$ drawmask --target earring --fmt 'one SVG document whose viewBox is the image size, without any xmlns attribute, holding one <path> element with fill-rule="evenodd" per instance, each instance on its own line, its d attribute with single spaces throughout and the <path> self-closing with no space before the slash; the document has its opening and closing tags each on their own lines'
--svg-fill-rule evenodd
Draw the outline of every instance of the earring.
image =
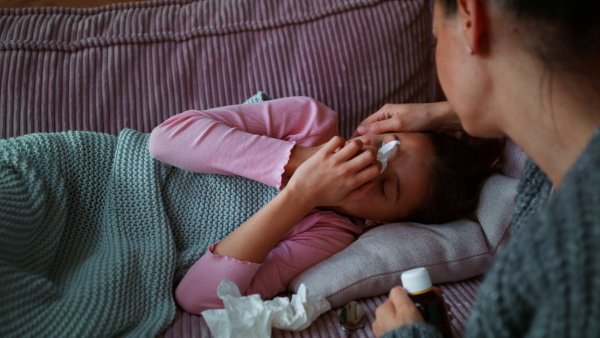
<svg viewBox="0 0 600 338">
<path fill-rule="evenodd" d="M 468 54 L 471 55 L 473 54 L 473 51 L 470 45 L 467 45 L 466 48 Z"/>
</svg>

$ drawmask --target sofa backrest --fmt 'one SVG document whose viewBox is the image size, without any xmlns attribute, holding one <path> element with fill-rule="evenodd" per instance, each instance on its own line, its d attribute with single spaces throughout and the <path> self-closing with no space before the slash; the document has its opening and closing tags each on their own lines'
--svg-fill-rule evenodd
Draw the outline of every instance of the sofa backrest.
<svg viewBox="0 0 600 338">
<path fill-rule="evenodd" d="M 313 97 L 338 111 L 341 135 L 348 137 L 359 122 L 386 103 L 431 102 L 435 95 L 435 72 L 432 55 L 434 41 L 431 32 L 431 9 L 429 0 L 265 0 L 257 1 L 236 0 L 154 1 L 122 4 L 90 9 L 37 8 L 33 9 L 0 9 L 0 139 L 35 132 L 52 132 L 68 130 L 89 130 L 116 134 L 125 127 L 147 132 L 172 115 L 191 109 L 203 109 L 241 103 L 261 89 L 275 98 L 299 95 Z"/>
</svg>

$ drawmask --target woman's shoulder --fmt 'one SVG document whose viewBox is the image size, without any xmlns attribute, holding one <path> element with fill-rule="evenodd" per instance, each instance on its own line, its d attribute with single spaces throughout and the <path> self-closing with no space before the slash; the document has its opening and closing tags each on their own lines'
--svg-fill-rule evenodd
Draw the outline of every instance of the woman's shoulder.
<svg viewBox="0 0 600 338">
<path fill-rule="evenodd" d="M 594 211 L 600 213 L 600 126 L 595 132 L 590 141 L 573 167 L 567 174 L 560 188 L 557 192 L 561 192 L 563 197 L 563 202 L 578 208 L 575 205 L 588 206 L 588 212 Z M 600 218 L 595 219 L 600 223 Z"/>
<path fill-rule="evenodd" d="M 545 209 L 545 213 L 552 218 L 561 218 L 577 211 L 584 212 L 590 216 L 596 213 L 600 214 L 600 157 L 600 128 L 598 128 L 572 169 L 568 172 L 563 182 L 556 192 L 552 193 L 553 187 L 551 182 L 545 173 L 529 159 L 525 167 L 518 190 L 518 196 L 515 202 L 515 214 L 512 222 L 517 225 L 526 221 L 532 213 Z M 572 222 L 571 217 L 562 225 L 569 226 Z M 596 220 L 600 223 L 600 215 Z"/>
<path fill-rule="evenodd" d="M 554 226 L 563 228 L 568 232 L 572 231 L 585 232 L 587 237 L 596 234 L 600 237 L 600 201 L 600 127 L 596 131 L 581 155 L 572 168 L 568 173 L 560 186 L 551 197 L 548 204 L 545 208 L 546 220 Z"/>
<path fill-rule="evenodd" d="M 551 182 L 545 173 L 532 161 L 528 159 L 525 164 L 521 178 L 517 190 L 517 195 L 515 199 L 511 232 L 516 232 L 529 218 L 533 214 L 543 206 L 548 200 L 551 194 L 553 187 Z"/>
<path fill-rule="evenodd" d="M 566 184 L 572 184 L 576 182 L 583 182 L 590 181 L 588 185 L 590 189 L 593 190 L 597 190 L 598 186 L 592 187 L 590 185 L 593 184 L 597 184 L 600 177 L 600 171 L 598 170 L 600 167 L 600 127 L 598 127 L 594 133 L 588 144 L 573 167 L 566 176 L 565 181 Z M 569 181 L 576 181 L 572 183 Z"/>
</svg>

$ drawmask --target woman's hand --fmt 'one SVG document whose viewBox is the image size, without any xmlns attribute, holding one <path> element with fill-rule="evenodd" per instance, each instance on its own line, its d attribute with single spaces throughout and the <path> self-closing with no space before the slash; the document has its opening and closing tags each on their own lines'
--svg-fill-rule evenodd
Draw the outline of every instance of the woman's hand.
<svg viewBox="0 0 600 338">
<path fill-rule="evenodd" d="M 408 295 L 404 288 L 397 286 L 392 289 L 387 300 L 376 309 L 376 319 L 372 327 L 373 333 L 378 337 L 401 326 L 419 322 L 424 322 L 422 315 Z"/>
<path fill-rule="evenodd" d="M 312 203 L 315 207 L 341 205 L 363 196 L 374 184 L 372 180 L 378 176 L 381 168 L 380 164 L 376 162 L 377 148 L 370 146 L 366 146 L 359 140 L 353 140 L 345 142 L 343 138 L 336 136 L 323 146 L 314 154 L 298 167 L 287 184 L 286 189 L 293 190 L 295 195 L 302 199 L 307 203 Z"/>
<path fill-rule="evenodd" d="M 388 132 L 408 132 L 431 131 L 451 131 L 462 130 L 461 124 L 459 119 L 452 109 L 447 101 L 442 102 L 418 104 L 386 104 L 378 111 L 365 119 L 357 128 L 352 137 L 369 134 L 378 134 Z"/>
</svg>

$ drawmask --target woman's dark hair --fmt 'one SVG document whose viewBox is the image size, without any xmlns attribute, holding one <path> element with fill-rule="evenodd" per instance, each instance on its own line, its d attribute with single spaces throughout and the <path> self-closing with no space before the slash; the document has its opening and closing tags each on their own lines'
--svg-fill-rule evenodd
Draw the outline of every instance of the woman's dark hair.
<svg viewBox="0 0 600 338">
<path fill-rule="evenodd" d="M 600 1 L 554 0 L 486 0 L 489 4 L 493 4 L 502 9 L 520 23 L 525 30 L 524 48 L 539 58 L 551 69 L 559 68 L 577 71 L 582 74 L 586 74 L 588 67 L 596 67 L 600 53 L 600 21 L 598 17 L 600 10 Z M 453 16 L 457 11 L 457 0 L 435 0 L 440 4 L 446 16 Z"/>
<path fill-rule="evenodd" d="M 409 219 L 428 224 L 440 224 L 459 219 L 472 216 L 478 205 L 480 192 L 486 179 L 495 173 L 499 173 L 502 168 L 502 156 L 504 143 L 503 139 L 482 139 L 469 136 L 461 132 L 456 135 L 429 133 L 424 133 L 431 139 L 434 150 L 434 159 L 432 165 L 431 177 L 428 196 L 423 204 L 408 217 Z"/>
</svg>

